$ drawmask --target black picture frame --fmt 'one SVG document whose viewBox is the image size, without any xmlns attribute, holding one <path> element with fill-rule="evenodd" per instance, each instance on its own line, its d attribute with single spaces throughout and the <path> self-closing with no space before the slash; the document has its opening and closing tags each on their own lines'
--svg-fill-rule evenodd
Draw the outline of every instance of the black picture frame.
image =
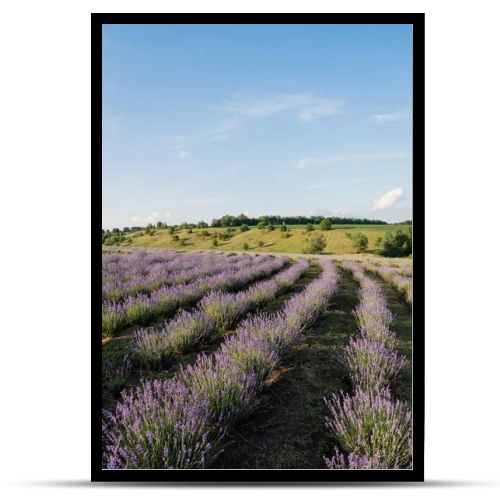
<svg viewBox="0 0 500 500">
<path fill-rule="evenodd" d="M 101 264 L 102 242 L 99 238 L 99 230 L 102 225 L 102 24 L 394 24 L 411 24 L 413 28 L 413 274 L 415 278 L 413 289 L 413 468 L 405 470 L 376 470 L 264 469 L 238 470 L 212 469 L 178 470 L 102 470 L 102 397 L 101 384 L 102 374 L 101 357 L 102 345 L 98 335 L 91 335 L 91 385 L 92 389 L 91 414 L 92 457 L 91 462 L 91 481 L 142 482 L 233 484 L 257 485 L 276 483 L 307 483 L 311 484 L 356 482 L 419 482 L 424 480 L 424 373 L 425 365 L 424 310 L 425 232 L 424 183 L 425 179 L 424 164 L 424 35 L 425 15 L 421 13 L 411 13 L 329 14 L 325 13 L 303 14 L 184 14 L 92 13 L 91 18 L 92 88 L 92 239 L 92 330 L 101 330 L 100 320 Z"/>
</svg>

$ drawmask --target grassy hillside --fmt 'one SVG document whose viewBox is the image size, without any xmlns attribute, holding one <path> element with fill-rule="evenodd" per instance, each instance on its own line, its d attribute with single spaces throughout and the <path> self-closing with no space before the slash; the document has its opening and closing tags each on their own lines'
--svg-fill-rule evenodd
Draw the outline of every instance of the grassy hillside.
<svg viewBox="0 0 500 500">
<path fill-rule="evenodd" d="M 320 233 L 325 237 L 327 245 L 323 253 L 345 254 L 354 252 L 353 243 L 346 237 L 346 233 L 360 231 L 368 237 L 369 242 L 368 253 L 380 248 L 376 244 L 376 240 L 388 231 L 407 228 L 410 226 L 396 225 L 334 225 L 331 230 L 325 231 L 317 229 L 308 233 L 305 226 L 288 226 L 289 237 L 284 237 L 284 233 L 277 228 L 272 231 L 253 228 L 241 233 L 239 227 L 233 228 L 220 228 L 192 229 L 190 234 L 187 229 L 177 230 L 174 234 L 179 237 L 179 241 L 174 241 L 173 235 L 169 234 L 168 229 L 155 229 L 154 235 L 147 235 L 142 231 L 128 234 L 125 241 L 121 246 L 132 246 L 158 248 L 173 248 L 187 250 L 201 249 L 238 250 L 244 250 L 244 244 L 248 245 L 247 250 L 260 251 L 302 253 L 309 237 L 313 234 Z M 229 235 L 226 240 L 217 239 L 217 247 L 213 243 L 214 237 L 220 233 Z M 208 232 L 208 236 L 203 236 L 204 232 Z M 259 241 L 263 242 L 263 246 L 259 246 Z"/>
</svg>

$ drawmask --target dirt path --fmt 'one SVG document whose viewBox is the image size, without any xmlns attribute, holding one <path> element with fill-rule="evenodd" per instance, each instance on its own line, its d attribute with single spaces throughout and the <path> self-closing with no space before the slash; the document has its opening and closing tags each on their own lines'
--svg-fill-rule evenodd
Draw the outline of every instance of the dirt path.
<svg viewBox="0 0 500 500">
<path fill-rule="evenodd" d="M 327 432 L 324 422 L 326 408 L 323 398 L 331 393 L 349 389 L 349 380 L 344 367 L 338 358 L 346 341 L 356 330 L 356 323 L 352 311 L 357 302 L 356 290 L 357 286 L 349 273 L 342 272 L 340 292 L 331 303 L 327 311 L 310 330 L 303 335 L 302 340 L 290 353 L 282 366 L 272 374 L 255 412 L 233 430 L 228 436 L 228 443 L 224 446 L 225 450 L 213 464 L 211 468 L 325 468 L 322 456 L 329 453 L 333 446 L 331 434 Z"/>
</svg>

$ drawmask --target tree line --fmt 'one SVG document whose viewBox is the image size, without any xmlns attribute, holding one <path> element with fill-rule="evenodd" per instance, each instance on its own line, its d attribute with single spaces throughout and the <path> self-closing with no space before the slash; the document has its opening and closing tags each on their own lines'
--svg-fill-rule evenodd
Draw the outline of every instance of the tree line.
<svg viewBox="0 0 500 500">
<path fill-rule="evenodd" d="M 237 216 L 229 215 L 225 215 L 220 218 L 213 218 L 210 224 L 204 221 L 193 223 L 184 222 L 180 224 L 170 226 L 165 222 L 158 221 L 155 225 L 151 223 L 146 226 L 142 226 L 124 227 L 123 229 L 115 228 L 111 230 L 102 230 L 102 235 L 122 232 L 124 233 L 133 232 L 146 229 L 165 229 L 169 227 L 173 227 L 177 229 L 192 229 L 197 228 L 220 227 L 252 226 L 291 225 L 320 225 L 325 219 L 332 224 L 375 225 L 384 225 L 389 224 L 385 221 L 373 219 L 345 217 L 303 216 L 291 216 L 265 215 L 257 217 L 249 217 L 243 214 Z M 411 221 L 406 221 L 401 224 L 411 224 Z"/>
</svg>

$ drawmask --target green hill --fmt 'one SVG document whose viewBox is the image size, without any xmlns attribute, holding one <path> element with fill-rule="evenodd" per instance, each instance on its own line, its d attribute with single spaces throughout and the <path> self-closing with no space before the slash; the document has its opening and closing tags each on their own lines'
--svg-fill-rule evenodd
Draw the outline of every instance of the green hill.
<svg viewBox="0 0 500 500">
<path fill-rule="evenodd" d="M 154 235 L 149 235 L 143 230 L 127 234 L 120 246 L 131 247 L 172 248 L 187 250 L 209 249 L 228 250 L 242 250 L 297 253 L 303 253 L 310 235 L 319 233 L 325 237 L 326 243 L 325 253 L 343 254 L 356 253 L 352 242 L 345 234 L 359 231 L 365 234 L 369 239 L 368 253 L 381 248 L 376 242 L 388 232 L 409 227 L 405 225 L 334 225 L 331 230 L 324 231 L 316 228 L 312 231 L 307 231 L 305 226 L 288 226 L 287 234 L 281 231 L 279 226 L 274 230 L 251 228 L 247 231 L 241 232 L 239 227 L 229 228 L 186 229 L 177 230 L 174 234 L 170 234 L 168 229 L 154 229 Z M 214 246 L 214 238 L 218 240 Z"/>
</svg>

